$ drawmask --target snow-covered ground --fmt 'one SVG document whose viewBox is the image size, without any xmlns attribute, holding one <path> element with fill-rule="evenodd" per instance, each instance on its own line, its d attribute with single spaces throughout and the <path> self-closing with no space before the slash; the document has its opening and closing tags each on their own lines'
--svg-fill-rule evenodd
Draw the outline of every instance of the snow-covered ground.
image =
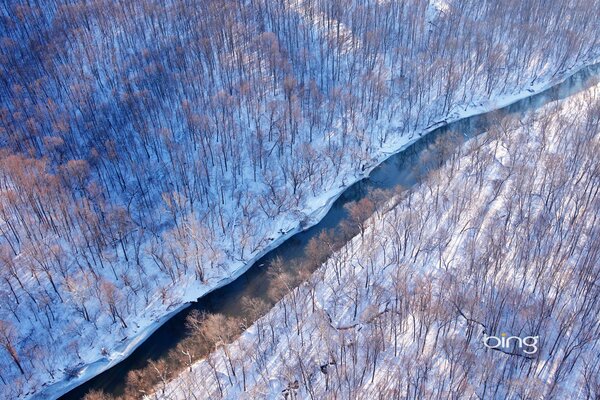
<svg viewBox="0 0 600 400">
<path fill-rule="evenodd" d="M 465 144 L 458 153 L 408 196 L 390 201 L 390 209 L 381 217 L 372 217 L 364 237 L 357 236 L 313 274 L 310 279 L 288 295 L 225 350 L 219 350 L 184 373 L 148 398 L 189 399 L 220 398 L 236 399 L 279 398 L 407 398 L 416 399 L 463 398 L 597 398 L 600 394 L 600 360 L 596 357 L 600 344 L 599 289 L 595 282 L 600 273 L 599 234 L 600 202 L 597 154 L 600 147 L 600 84 L 562 101 L 551 103 L 519 120 L 503 120 L 489 132 Z M 520 337 L 539 336 L 538 351 L 532 357 L 513 346 L 495 351 L 483 346 L 483 336 L 506 334 Z"/>
<path fill-rule="evenodd" d="M 16 305 L 8 288 L 0 293 L 7 306 L 0 309 L 0 319 L 11 321 L 16 331 L 17 351 L 30 362 L 23 377 L 6 353 L 0 353 L 3 377 L 14 383 L 0 387 L 6 397 L 55 397 L 118 362 L 129 354 L 170 315 L 185 307 L 186 303 L 230 282 L 245 271 L 253 261 L 298 231 L 318 221 L 344 189 L 367 174 L 380 162 L 440 124 L 498 108 L 558 83 L 583 67 L 597 61 L 597 53 L 586 51 L 571 58 L 553 54 L 542 60 L 538 54 L 520 66 L 523 72 L 489 85 L 493 90 L 488 93 L 482 79 L 485 65 L 476 65 L 473 76 L 462 76 L 445 112 L 440 65 L 423 72 L 429 61 L 417 58 L 422 84 L 417 106 L 407 107 L 407 93 L 394 93 L 389 104 L 382 104 L 378 119 L 370 115 L 336 115 L 329 136 L 317 137 L 306 147 L 296 146 L 294 155 L 308 148 L 318 156 L 310 163 L 326 167 L 316 171 L 314 179 L 299 184 L 303 194 L 296 203 L 287 176 L 285 182 L 276 167 L 265 168 L 276 176 L 261 176 L 252 182 L 251 154 L 243 154 L 242 168 L 247 183 L 238 187 L 215 167 L 210 171 L 212 180 L 223 183 L 231 193 L 223 196 L 218 184 L 213 184 L 210 195 L 211 204 L 176 217 L 185 221 L 174 227 L 166 206 L 184 202 L 174 189 L 172 198 L 150 198 L 155 205 L 157 225 L 164 228 L 147 242 L 137 243 L 133 233 L 146 229 L 145 222 L 123 228 L 126 238 L 124 248 L 111 243 L 99 251 L 100 258 L 78 237 L 81 246 L 73 248 L 53 236 L 50 227 L 46 231 L 44 255 L 53 260 L 55 246 L 68 255 L 55 264 L 68 270 L 52 271 L 65 300 L 55 295 L 49 283 L 31 273 L 38 265 L 26 255 L 34 251 L 26 246 L 16 258 L 16 268 L 25 288 L 48 305 L 44 308 L 21 292 L 14 296 L 25 300 Z M 285 2 L 309 28 L 315 45 L 338 36 L 344 40 L 339 49 L 327 49 L 326 53 L 358 51 L 363 40 L 354 36 L 358 27 L 329 18 L 300 1 Z M 108 58 L 107 48 L 113 51 L 116 43 L 127 42 L 129 33 L 120 29 L 109 39 L 99 31 L 103 26 L 91 24 L 88 31 L 78 30 L 90 42 L 74 40 L 67 45 L 74 64 L 92 52 Z M 388 87 L 404 88 L 389 82 L 411 79 L 412 65 L 404 66 L 404 77 L 390 59 L 380 56 L 371 72 L 386 82 L 382 92 Z M 268 194 L 267 178 L 271 178 L 279 192 L 287 194 L 278 213 L 269 218 L 257 206 Z M 139 194 L 132 173 L 124 178 L 131 191 L 126 191 L 127 200 L 140 203 L 148 200 Z M 428 23 L 444 14 L 453 3 L 436 1 L 427 13 Z M 159 108 L 152 116 L 158 125 L 169 126 L 177 118 Z M 106 109 L 112 109 L 113 92 L 106 89 L 110 96 L 100 90 L 96 100 Z M 106 294 L 112 294 L 118 310 L 124 318 L 124 324 L 110 317 L 111 309 Z M 328 138 L 338 150 L 346 133 L 351 142 L 344 153 L 328 152 Z M 153 193 L 164 189 L 157 182 L 168 181 L 169 170 L 151 180 Z M 262 68 L 266 68 L 256 54 L 243 48 L 242 57 Z M 365 105 L 377 102 L 371 94 L 349 90 L 341 95 L 366 96 Z M 254 121 L 242 110 L 238 125 L 244 129 Z M 204 272 L 202 281 L 193 272 L 200 258 Z M 116 79 L 97 82 L 103 89 L 122 82 Z M 186 164 L 193 182 L 203 174 Z M 83 304 L 92 315 L 90 321 L 84 321 L 80 309 Z M 278 87 L 271 100 L 284 102 L 284 94 Z M 339 70 L 347 72 L 351 69 L 341 56 Z M 100 227 L 109 230 L 111 240 L 121 227 Z M 254 219 L 250 220 L 241 209 L 249 205 Z M 225 51 L 214 55 L 215 59 L 233 56 Z M 189 128 L 181 122 L 181 132 L 172 132 L 175 138 Z M 339 162 L 339 171 L 328 161 L 327 156 Z M 327 94 L 333 84 L 326 82 L 321 89 Z M 298 134 L 308 138 L 306 123 Z M 217 223 L 217 206 L 225 222 Z M 203 251 L 194 250 L 193 244 L 202 243 Z M 211 82 L 216 93 L 222 83 Z M 276 149 L 274 140 L 264 148 Z M 211 220 L 212 224 L 203 225 L 199 220 Z M 137 175 L 152 175 L 153 169 Z M 122 148 L 132 144 L 123 139 Z M 17 313 L 11 313 L 8 306 L 15 307 Z M 506 70 L 494 75 L 505 77 Z M 173 104 L 160 104 L 170 110 Z M 150 131 L 149 136 L 158 135 L 158 131 Z M 192 160 L 197 165 L 207 160 Z M 386 137 L 379 145 L 378 136 Z M 266 119 L 266 107 L 261 118 Z M 90 268 L 97 276 L 90 276 Z"/>
<path fill-rule="evenodd" d="M 444 123 L 448 123 L 501 108 L 558 84 L 589 65 L 594 65 L 595 60 L 571 68 L 547 79 L 537 79 L 536 83 L 525 85 L 526 89 L 509 94 L 504 94 L 488 99 L 484 97 L 470 105 L 455 107 L 456 111 L 448 115 L 439 122 L 416 130 L 405 136 L 392 136 L 378 151 L 364 171 L 357 171 L 355 167 L 348 165 L 336 179 L 328 184 L 318 196 L 309 197 L 300 210 L 281 214 L 266 227 L 261 237 L 274 239 L 257 251 L 250 254 L 242 261 L 230 261 L 217 271 L 210 271 L 205 283 L 201 284 L 197 281 L 182 282 L 174 288 L 171 294 L 172 301 L 166 305 L 156 302 L 134 318 L 130 327 L 116 337 L 113 332 L 95 339 L 95 344 L 81 355 L 86 364 L 80 369 L 78 377 L 66 381 L 60 380 L 41 391 L 34 398 L 57 397 L 114 365 L 128 356 L 150 335 L 171 316 L 206 294 L 231 282 L 242 274 L 258 259 L 296 233 L 317 223 L 327 212 L 333 203 L 349 186 L 367 176 L 374 168 L 391 155 L 400 151 L 421 137 Z M 100 356 L 100 348 L 109 349 L 109 354 Z"/>
<path fill-rule="evenodd" d="M 300 219 L 295 215 L 283 215 L 276 219 L 275 223 L 269 225 L 270 229 L 264 236 L 276 238 L 259 251 L 252 254 L 247 261 L 228 263 L 218 274 L 208 279 L 207 284 L 199 285 L 197 281 L 191 282 L 191 286 L 179 285 L 177 289 L 178 293 L 173 296 L 176 300 L 173 306 L 168 308 L 166 315 L 161 315 L 159 310 L 153 310 L 142 318 L 136 319 L 134 328 L 128 330 L 126 337 L 111 348 L 109 355 L 98 358 L 81 368 L 79 376 L 71 380 L 59 382 L 43 390 L 33 398 L 57 397 L 118 363 L 130 354 L 148 337 L 171 316 L 189 305 L 189 302 L 194 301 L 212 291 L 228 284 L 244 273 L 255 261 L 296 233 L 317 223 L 328 211 L 333 203 L 349 186 L 367 176 L 374 168 L 391 155 L 400 151 L 429 132 L 440 126 L 440 124 L 434 124 L 431 128 L 417 131 L 409 135 L 391 139 L 364 172 L 341 174 L 328 190 L 315 197 L 310 198 L 302 212 Z M 561 76 L 545 82 L 541 80 L 522 91 L 512 95 L 503 95 L 490 100 L 483 100 L 478 104 L 453 113 L 443 120 L 448 123 L 501 108 L 560 83 L 586 66 L 579 66 L 564 72 Z M 98 348 L 91 348 L 86 358 L 94 358 L 93 354 L 98 352 Z M 105 337 L 97 343 L 110 343 L 110 339 Z"/>
</svg>

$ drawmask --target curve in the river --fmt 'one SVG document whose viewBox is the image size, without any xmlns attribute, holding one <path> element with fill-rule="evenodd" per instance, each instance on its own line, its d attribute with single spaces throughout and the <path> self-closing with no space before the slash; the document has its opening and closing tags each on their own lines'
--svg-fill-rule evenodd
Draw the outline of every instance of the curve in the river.
<svg viewBox="0 0 600 400">
<path fill-rule="evenodd" d="M 271 275 L 266 273 L 273 258 L 280 257 L 286 266 L 299 265 L 294 261 L 301 261 L 305 253 L 305 247 L 311 238 L 316 237 L 324 230 L 332 230 L 337 234 L 341 234 L 341 227 L 348 216 L 344 207 L 347 203 L 362 199 L 373 189 L 394 189 L 400 186 L 406 189 L 412 187 L 421 180 L 431 166 L 426 160 L 432 157 L 420 157 L 427 151 L 435 151 L 435 144 L 438 138 L 450 132 L 460 133 L 467 139 L 485 131 L 490 123 L 489 113 L 499 113 L 517 115 L 540 107 L 554 100 L 565 98 L 590 86 L 600 70 L 600 63 L 584 68 L 566 80 L 544 91 L 521 100 L 499 110 L 466 118 L 441 127 L 429 133 L 402 151 L 391 156 L 374 169 L 369 176 L 348 187 L 334 203 L 329 211 L 319 223 L 293 236 L 255 262 L 247 271 L 234 281 L 208 294 L 173 316 L 161 326 L 138 347 L 134 352 L 121 362 L 68 392 L 60 398 L 67 400 L 80 399 L 90 390 L 101 390 L 114 395 L 122 395 L 128 371 L 144 368 L 150 359 L 157 359 L 163 357 L 181 341 L 186 337 L 185 321 L 190 312 L 197 310 L 233 316 L 244 316 L 239 303 L 242 297 L 259 298 L 274 303 L 266 297 L 271 283 Z M 435 157 L 437 165 L 442 160 Z M 449 154 L 441 151 L 438 155 Z M 460 140 L 452 145 L 459 145 Z"/>
</svg>

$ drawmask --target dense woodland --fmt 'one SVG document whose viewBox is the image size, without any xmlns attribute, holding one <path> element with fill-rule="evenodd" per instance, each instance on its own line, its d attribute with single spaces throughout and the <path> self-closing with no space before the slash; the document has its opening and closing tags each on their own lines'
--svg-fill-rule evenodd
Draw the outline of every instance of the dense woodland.
<svg viewBox="0 0 600 400">
<path fill-rule="evenodd" d="M 566 77 L 573 68 L 596 61 L 600 47 L 599 6 L 592 0 L 520 1 L 356 1 L 85 0 L 7 0 L 0 7 L 0 397 L 25 397 L 45 384 L 78 376 L 83 365 L 111 355 L 117 342 L 126 341 L 172 308 L 214 284 L 271 242 L 280 229 L 293 227 L 306 218 L 306 211 L 323 204 L 323 196 L 355 180 L 379 159 L 383 151 L 393 150 L 429 126 L 483 103 L 493 108 L 494 100 Z"/>
<path fill-rule="evenodd" d="M 196 333 L 212 342 L 214 353 L 169 383 L 158 384 L 149 399 L 251 399 L 262 398 L 309 399 L 600 399 L 600 222 L 600 84 L 596 88 L 521 119 L 496 115 L 496 125 L 485 134 L 451 153 L 441 169 L 434 166 L 447 138 L 431 146 L 432 170 L 416 191 L 405 191 L 379 207 L 356 237 L 327 260 L 306 282 L 291 292 L 237 340 L 226 346 L 230 330 L 222 315 L 207 315 Z M 526 352 L 514 341 L 506 348 L 484 348 L 483 335 L 500 336 L 502 332 L 522 337 L 539 336 L 537 352 Z M 317 261 L 328 244 L 323 240 L 312 250 Z M 88 399 L 102 399 L 102 394 L 94 393 Z"/>
</svg>

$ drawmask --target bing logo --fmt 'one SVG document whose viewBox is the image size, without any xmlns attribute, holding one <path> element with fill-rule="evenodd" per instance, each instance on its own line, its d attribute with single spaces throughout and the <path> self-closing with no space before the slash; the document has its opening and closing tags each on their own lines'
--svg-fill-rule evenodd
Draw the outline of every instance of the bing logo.
<svg viewBox="0 0 600 400">
<path fill-rule="evenodd" d="M 538 349 L 538 342 L 539 336 L 527 336 L 522 338 L 517 336 L 509 336 L 505 333 L 501 333 L 500 337 L 494 336 L 489 336 L 484 334 L 483 341 L 484 346 L 491 349 L 497 349 L 510 350 L 515 346 L 520 349 L 526 354 L 531 355 L 537 353 Z"/>
</svg>

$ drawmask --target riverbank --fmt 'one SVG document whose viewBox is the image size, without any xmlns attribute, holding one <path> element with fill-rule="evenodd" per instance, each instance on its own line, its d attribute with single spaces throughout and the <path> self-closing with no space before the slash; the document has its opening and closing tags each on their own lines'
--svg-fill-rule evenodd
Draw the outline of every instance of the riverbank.
<svg viewBox="0 0 600 400">
<path fill-rule="evenodd" d="M 438 129 L 440 125 L 444 125 L 505 107 L 544 91 L 550 87 L 557 86 L 569 79 L 580 71 L 587 68 L 594 68 L 584 65 L 578 68 L 566 71 L 552 82 L 539 83 L 515 95 L 501 96 L 485 103 L 474 104 L 463 111 L 453 113 L 443 120 L 418 132 L 396 140 L 395 142 L 385 146 L 379 151 L 379 156 L 359 174 L 344 182 L 343 178 L 327 192 L 308 203 L 303 221 L 295 221 L 295 226 L 287 224 L 282 228 L 283 224 L 277 225 L 273 228 L 273 234 L 276 238 L 247 262 L 241 262 L 231 266 L 232 273 L 227 278 L 223 278 L 200 290 L 189 292 L 183 301 L 191 301 L 229 284 L 235 280 L 249 269 L 253 263 L 271 250 L 277 247 L 297 233 L 314 225 L 326 215 L 336 200 L 344 193 L 346 189 L 370 174 L 376 167 L 392 155 L 400 152 L 426 134 Z M 101 372 L 115 365 L 133 352 L 138 346 L 171 317 L 190 305 L 183 303 L 169 312 L 169 318 L 163 316 L 155 321 L 151 321 L 133 337 L 129 338 L 112 352 L 109 359 L 100 359 L 81 371 L 80 377 L 68 382 L 51 386 L 39 394 L 37 398 L 58 396 L 79 385 Z M 276 235 L 282 229 L 287 230 L 284 234 Z"/>
<path fill-rule="evenodd" d="M 468 142 L 411 194 L 392 201 L 388 211 L 371 217 L 363 234 L 355 236 L 305 283 L 290 293 L 234 342 L 220 348 L 169 383 L 156 388 L 156 399 L 218 398 L 233 399 L 280 397 L 283 392 L 293 398 L 442 398 L 450 394 L 458 398 L 597 398 L 598 387 L 580 384 L 598 379 L 597 336 L 588 333 L 597 328 L 598 302 L 599 288 L 589 280 L 600 272 L 597 252 L 598 170 L 589 167 L 597 161 L 599 130 L 597 112 L 600 101 L 600 86 L 596 83 L 589 91 L 528 111 L 523 118 L 506 118 L 502 126 Z M 488 348 L 482 338 L 501 334 L 535 337 L 534 350 L 518 345 Z"/>
</svg>

